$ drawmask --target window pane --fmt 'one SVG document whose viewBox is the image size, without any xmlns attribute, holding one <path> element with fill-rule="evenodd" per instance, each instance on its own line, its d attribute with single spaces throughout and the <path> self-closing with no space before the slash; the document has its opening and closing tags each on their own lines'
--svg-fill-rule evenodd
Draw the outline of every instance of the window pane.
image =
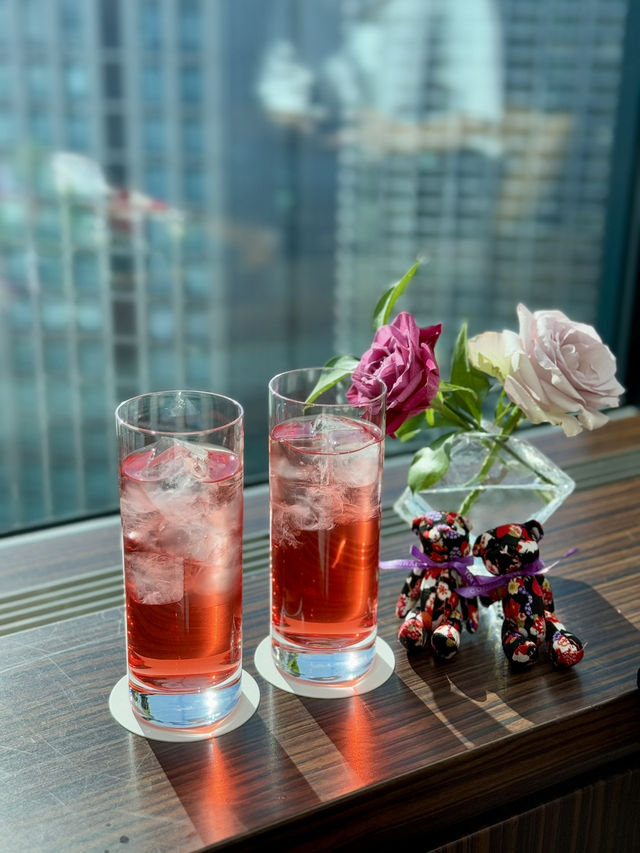
<svg viewBox="0 0 640 853">
<path fill-rule="evenodd" d="M 198 49 L 200 45 L 200 37 L 202 25 L 199 0 L 182 0 L 179 17 L 180 29 L 180 47 L 185 51 Z"/>
<path fill-rule="evenodd" d="M 199 102 L 202 98 L 202 70 L 198 67 L 186 67 L 182 69 L 180 82 L 181 88 L 181 96 L 183 100 L 188 103 L 194 103 Z"/>
<path fill-rule="evenodd" d="M 159 48 L 162 44 L 162 6 L 159 0 L 140 0 L 139 9 L 140 28 L 139 28 L 141 44 L 146 48 Z"/>
<path fill-rule="evenodd" d="M 141 75 L 141 87 L 143 100 L 146 104 L 160 102 L 165 96 L 165 87 L 163 69 L 156 63 L 147 63 L 142 66 Z"/>
<path fill-rule="evenodd" d="M 110 98 L 117 99 L 122 97 L 122 81 L 121 68 L 119 64 L 114 62 L 106 62 L 103 67 L 103 86 L 105 98 Z"/>
<path fill-rule="evenodd" d="M 249 483 L 266 475 L 266 384 L 275 372 L 324 361 L 336 353 L 360 353 L 370 344 L 372 308 L 380 294 L 422 254 L 430 258 L 403 297 L 402 307 L 415 313 L 421 325 L 442 322 L 445 328 L 437 349 L 444 371 L 459 323 L 467 318 L 470 333 L 516 327 L 515 304 L 559 309 L 598 328 L 614 134 L 621 87 L 627 0 L 349 0 L 259 0 L 55 0 L 0 0 L 0 410 L 0 474 L 10 485 L 0 500 L 0 533 L 117 508 L 113 410 L 123 398 L 157 388 L 205 387 L 240 399 L 246 410 L 246 466 Z"/>
</svg>

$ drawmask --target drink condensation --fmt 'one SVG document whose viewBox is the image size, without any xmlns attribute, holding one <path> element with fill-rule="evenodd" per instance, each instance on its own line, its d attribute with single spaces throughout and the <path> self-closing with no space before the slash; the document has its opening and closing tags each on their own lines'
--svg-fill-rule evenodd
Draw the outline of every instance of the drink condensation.
<svg viewBox="0 0 640 853">
<path fill-rule="evenodd" d="M 371 665 L 376 637 L 380 516 L 380 489 L 384 438 L 379 428 L 371 423 L 341 416 L 324 414 L 314 417 L 289 419 L 274 426 L 270 438 L 270 484 L 272 527 L 272 641 L 276 662 L 289 672 L 316 681 L 346 681 L 360 677 Z"/>
<path fill-rule="evenodd" d="M 241 541 L 242 529 L 242 463 L 238 456 L 226 449 L 163 439 L 125 457 L 120 465 L 121 513 L 123 532 L 129 678 L 135 704 L 141 702 L 143 714 L 157 695 L 173 696 L 178 705 L 182 694 L 200 694 L 222 685 L 232 688 L 220 693 L 220 716 L 237 703 L 241 675 L 242 565 Z M 198 718 L 189 721 L 189 726 L 197 726 Z"/>
</svg>

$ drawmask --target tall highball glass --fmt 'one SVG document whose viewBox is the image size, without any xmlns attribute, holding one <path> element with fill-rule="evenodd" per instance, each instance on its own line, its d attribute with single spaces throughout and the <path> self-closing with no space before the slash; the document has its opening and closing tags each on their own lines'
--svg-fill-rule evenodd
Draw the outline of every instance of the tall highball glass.
<svg viewBox="0 0 640 853">
<path fill-rule="evenodd" d="M 134 715 L 146 723 L 165 728 L 206 732 L 234 710 L 240 698 L 242 664 L 243 408 L 232 399 L 212 393 L 180 390 L 145 394 L 121 403 L 115 412 L 119 453 L 120 509 L 122 522 L 129 692 Z"/>
<path fill-rule="evenodd" d="M 271 641 L 274 663 L 287 676 L 314 683 L 347 684 L 365 675 L 374 661 L 377 627 L 378 574 L 385 405 L 385 383 L 371 376 L 371 401 L 365 406 L 352 406 L 346 395 L 351 383 L 343 380 L 308 403 L 313 391 L 323 386 L 331 372 L 324 367 L 289 371 L 274 377 L 269 384 L 269 433 L 271 544 Z"/>
</svg>

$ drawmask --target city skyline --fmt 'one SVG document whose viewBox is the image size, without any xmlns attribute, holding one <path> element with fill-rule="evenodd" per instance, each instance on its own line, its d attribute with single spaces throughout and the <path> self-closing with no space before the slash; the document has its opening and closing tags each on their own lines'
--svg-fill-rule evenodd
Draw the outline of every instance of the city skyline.
<svg viewBox="0 0 640 853">
<path fill-rule="evenodd" d="M 408 147 L 384 141 L 382 121 L 369 128 L 353 120 L 376 104 L 411 130 L 444 96 L 444 83 L 426 85 L 445 42 L 428 34 L 420 12 L 431 5 L 399 0 L 404 16 L 378 51 L 379 67 L 394 70 L 392 85 L 371 76 L 366 101 L 348 81 L 371 65 L 373 39 L 388 4 L 320 2 L 316 4 L 144 0 L 124 3 L 102 0 L 0 0 L 0 405 L 3 410 L 0 470 L 7 487 L 0 511 L 0 533 L 118 509 L 113 412 L 117 403 L 142 391 L 171 387 L 206 388 L 239 398 L 247 410 L 247 481 L 263 480 L 266 470 L 266 383 L 272 374 L 291 367 L 321 363 L 338 351 L 362 352 L 371 336 L 370 315 L 378 295 L 423 252 L 432 258 L 403 304 L 423 322 L 446 324 L 439 355 L 443 362 L 462 318 L 477 329 L 514 326 L 516 302 L 564 308 L 577 319 L 597 325 L 607 193 L 624 33 L 624 0 L 591 0 L 587 4 L 503 1 L 497 5 L 501 50 L 488 42 L 487 55 L 500 65 L 499 106 L 484 104 L 492 128 L 448 153 Z M 468 52 L 474 28 L 454 39 Z M 418 57 L 413 39 L 432 48 Z M 484 76 L 493 71 L 478 57 Z"/>
</svg>

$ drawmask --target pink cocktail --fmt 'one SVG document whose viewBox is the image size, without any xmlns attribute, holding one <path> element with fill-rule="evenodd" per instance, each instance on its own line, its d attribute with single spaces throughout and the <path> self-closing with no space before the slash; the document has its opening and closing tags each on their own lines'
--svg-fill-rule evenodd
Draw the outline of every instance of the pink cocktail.
<svg viewBox="0 0 640 853">
<path fill-rule="evenodd" d="M 331 683 L 346 683 L 364 674 L 372 663 L 377 629 L 378 572 L 383 452 L 383 427 L 377 405 L 373 420 L 364 419 L 372 413 L 355 411 L 346 402 L 324 404 L 319 401 L 283 420 L 272 417 L 270 436 L 271 574 L 271 641 L 275 663 L 287 674 L 307 680 Z M 280 390 L 289 403 L 282 408 L 291 411 L 290 391 Z"/>
<path fill-rule="evenodd" d="M 141 433 L 119 422 L 121 445 L 127 445 L 120 462 L 120 506 L 122 519 L 129 687 L 134 712 L 148 723 L 177 728 L 207 728 L 234 709 L 239 697 L 242 660 L 242 559 L 243 485 L 241 423 L 235 425 L 236 440 L 229 440 L 226 429 L 192 430 L 193 420 L 173 422 L 164 413 L 160 426 L 145 427 Z M 205 395 L 206 423 L 219 403 L 215 395 Z M 193 392 L 179 392 L 193 403 Z M 153 423 L 148 410 L 141 419 Z M 120 406 L 120 420 L 126 419 Z M 131 450 L 131 443 L 141 445 Z"/>
</svg>

